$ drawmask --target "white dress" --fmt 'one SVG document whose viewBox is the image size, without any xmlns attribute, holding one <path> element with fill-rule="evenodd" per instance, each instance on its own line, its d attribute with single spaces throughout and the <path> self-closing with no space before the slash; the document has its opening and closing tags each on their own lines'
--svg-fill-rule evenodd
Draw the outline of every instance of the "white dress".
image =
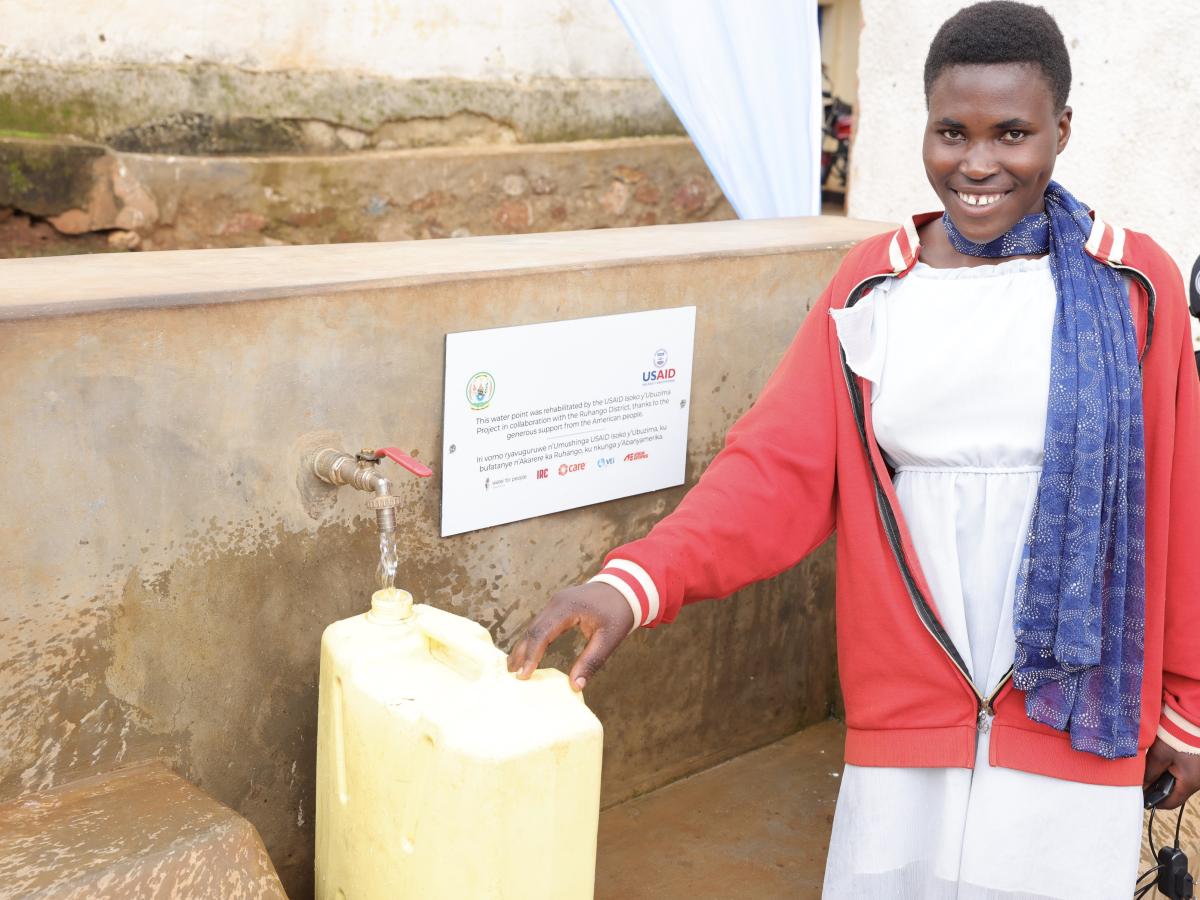
<svg viewBox="0 0 1200 900">
<path fill-rule="evenodd" d="M 1014 649 L 1012 614 L 1016 569 L 1028 527 L 1042 463 L 1055 293 L 1047 258 L 956 269 L 935 269 L 920 263 L 904 279 L 890 279 L 848 310 L 831 311 L 851 369 L 872 382 L 872 412 L 877 440 L 895 474 L 896 492 L 939 614 L 981 693 L 990 694 L 1013 663 Z M 1130 898 L 1136 876 L 1142 823 L 1141 788 L 1087 785 L 988 765 L 988 733 L 981 727 L 974 769 L 926 769 L 844 766 L 822 894 L 827 898 L 890 898 L 983 900 L 1025 898 Z"/>
</svg>

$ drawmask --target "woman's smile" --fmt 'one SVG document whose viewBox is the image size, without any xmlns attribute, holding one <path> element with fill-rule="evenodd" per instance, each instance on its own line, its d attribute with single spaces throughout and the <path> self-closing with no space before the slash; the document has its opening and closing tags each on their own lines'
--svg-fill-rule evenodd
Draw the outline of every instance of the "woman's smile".
<svg viewBox="0 0 1200 900">
<path fill-rule="evenodd" d="M 1006 196 L 1009 192 L 974 193 L 955 190 L 954 192 L 960 201 L 975 211 L 981 211 L 985 208 L 992 207 Z"/>
<path fill-rule="evenodd" d="M 974 230 L 974 224 L 978 223 L 978 228 L 990 231 L 995 230 L 990 223 L 1002 218 L 1006 224 L 1008 219 L 1004 215 L 1011 192 L 992 189 L 985 192 L 978 190 L 960 190 L 952 188 L 949 193 L 953 201 L 946 207 L 952 219 L 962 229 Z"/>
</svg>

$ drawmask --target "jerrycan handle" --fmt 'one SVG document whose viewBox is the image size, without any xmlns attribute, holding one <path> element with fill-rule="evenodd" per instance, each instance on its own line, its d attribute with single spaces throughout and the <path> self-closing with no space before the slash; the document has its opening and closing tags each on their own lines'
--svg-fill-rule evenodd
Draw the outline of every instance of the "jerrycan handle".
<svg viewBox="0 0 1200 900">
<path fill-rule="evenodd" d="M 505 655 L 494 646 L 490 634 L 478 624 L 468 621 L 457 621 L 449 614 L 439 611 L 423 610 L 426 614 L 419 616 L 418 628 L 427 641 L 432 655 L 465 677 L 474 679 L 497 676 L 507 672 Z"/>
</svg>

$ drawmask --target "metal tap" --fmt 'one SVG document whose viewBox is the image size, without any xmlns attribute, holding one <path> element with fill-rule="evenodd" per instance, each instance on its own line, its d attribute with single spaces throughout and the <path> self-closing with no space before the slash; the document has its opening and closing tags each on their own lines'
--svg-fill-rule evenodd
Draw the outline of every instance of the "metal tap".
<svg viewBox="0 0 1200 900">
<path fill-rule="evenodd" d="M 430 468 L 394 447 L 386 447 L 377 450 L 365 449 L 354 455 L 332 448 L 320 449 L 312 458 L 313 473 L 321 480 L 332 485 L 350 485 L 357 489 L 374 495 L 367 502 L 368 508 L 374 510 L 379 531 L 385 534 L 394 532 L 396 528 L 396 508 L 402 501 L 392 493 L 393 484 L 377 467 L 384 458 L 390 459 L 418 477 L 430 477 L 433 473 Z"/>
</svg>

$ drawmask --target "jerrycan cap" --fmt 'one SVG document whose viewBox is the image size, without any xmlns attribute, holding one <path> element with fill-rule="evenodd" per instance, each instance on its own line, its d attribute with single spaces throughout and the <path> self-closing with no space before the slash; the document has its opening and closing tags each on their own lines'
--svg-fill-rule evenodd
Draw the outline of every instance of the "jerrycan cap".
<svg viewBox="0 0 1200 900">
<path fill-rule="evenodd" d="M 371 608 L 367 615 L 369 621 L 380 624 L 396 624 L 409 619 L 412 615 L 413 597 L 409 592 L 392 587 L 375 591 L 372 596 Z"/>
</svg>

